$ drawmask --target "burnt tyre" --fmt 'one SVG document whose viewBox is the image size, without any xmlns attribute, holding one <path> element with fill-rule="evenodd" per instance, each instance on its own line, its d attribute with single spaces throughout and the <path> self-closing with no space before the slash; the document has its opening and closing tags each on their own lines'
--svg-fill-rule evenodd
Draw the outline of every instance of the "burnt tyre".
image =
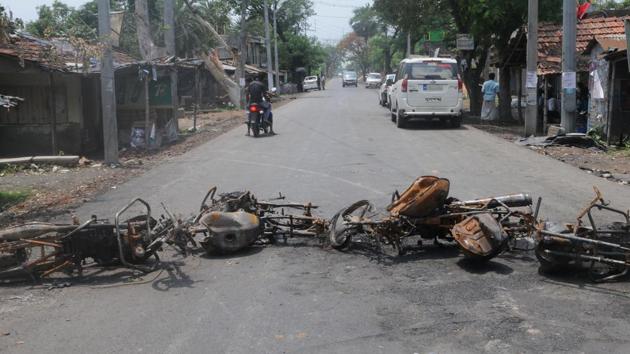
<svg viewBox="0 0 630 354">
<path fill-rule="evenodd" d="M 355 222 L 361 222 L 366 212 L 372 208 L 371 204 L 366 199 L 355 203 L 348 207 L 343 209 L 333 216 L 330 226 L 329 235 L 329 240 L 332 247 L 338 250 L 345 251 L 350 248 L 352 241 L 352 235 L 360 232 L 362 228 L 360 225 L 348 225 L 348 223 Z M 355 215 L 356 212 L 359 215 Z"/>
</svg>

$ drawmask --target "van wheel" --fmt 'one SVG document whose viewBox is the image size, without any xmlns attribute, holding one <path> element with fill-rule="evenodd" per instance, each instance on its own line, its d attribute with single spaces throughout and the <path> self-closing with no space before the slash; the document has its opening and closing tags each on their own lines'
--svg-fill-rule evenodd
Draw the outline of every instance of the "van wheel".
<svg viewBox="0 0 630 354">
<path fill-rule="evenodd" d="M 406 125 L 405 118 L 401 115 L 399 110 L 396 110 L 396 124 L 397 128 L 404 128 Z"/>
</svg>

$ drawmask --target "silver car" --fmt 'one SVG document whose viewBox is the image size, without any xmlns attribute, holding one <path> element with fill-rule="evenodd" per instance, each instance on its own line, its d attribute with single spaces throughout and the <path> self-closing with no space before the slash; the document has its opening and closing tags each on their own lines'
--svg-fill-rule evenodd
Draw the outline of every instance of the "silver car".
<svg viewBox="0 0 630 354">
<path fill-rule="evenodd" d="M 367 76 L 365 83 L 365 87 L 368 88 L 378 88 L 380 87 L 382 82 L 382 78 L 380 73 L 369 73 Z"/>
<path fill-rule="evenodd" d="M 391 86 L 393 85 L 395 78 L 396 74 L 387 74 L 385 78 L 385 80 L 382 84 L 380 88 L 379 97 L 379 103 L 380 105 L 385 107 L 389 107 L 390 105 Z"/>
</svg>

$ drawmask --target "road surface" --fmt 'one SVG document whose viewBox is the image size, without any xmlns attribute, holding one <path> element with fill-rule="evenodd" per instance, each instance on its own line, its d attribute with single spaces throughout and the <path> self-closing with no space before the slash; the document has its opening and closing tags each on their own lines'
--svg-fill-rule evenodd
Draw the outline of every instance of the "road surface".
<svg viewBox="0 0 630 354">
<path fill-rule="evenodd" d="M 143 277 L 146 283 L 119 286 L 125 271 L 96 277 L 68 288 L 48 290 L 41 287 L 15 286 L 0 289 L 0 352 L 114 353 L 380 353 L 569 352 L 628 352 L 630 327 L 630 283 L 591 284 L 583 276 L 563 275 L 550 278 L 538 274 L 538 264 L 531 254 L 507 253 L 483 267 L 470 267 L 455 250 L 428 245 L 425 251 L 400 258 L 379 257 L 360 249 L 347 255 L 309 243 L 295 243 L 285 246 L 259 248 L 230 257 L 169 257 L 169 269 Z M 362 88 L 342 88 L 339 81 L 331 81 L 328 90 L 309 93 L 275 111 L 277 136 L 255 139 L 244 136 L 245 127 L 237 128 L 120 186 L 84 205 L 78 212 L 84 219 L 93 213 L 108 217 L 135 195 L 146 199 L 157 209 L 161 200 L 182 215 L 194 212 L 207 188 L 216 184 L 221 191 L 250 189 L 259 197 L 274 197 L 279 191 L 294 201 L 310 200 L 322 206 L 321 211 L 326 217 L 359 199 L 367 199 L 385 207 L 393 191 L 405 189 L 417 175 L 439 175 L 452 180 L 451 194 L 463 199 L 523 191 L 543 198 L 542 217 L 569 222 L 592 196 L 592 185 L 598 185 L 606 197 L 624 208 L 630 205 L 630 188 L 596 178 L 564 164 L 469 127 L 453 130 L 420 124 L 404 130 L 397 129 L 379 105 L 376 91 Z"/>
</svg>

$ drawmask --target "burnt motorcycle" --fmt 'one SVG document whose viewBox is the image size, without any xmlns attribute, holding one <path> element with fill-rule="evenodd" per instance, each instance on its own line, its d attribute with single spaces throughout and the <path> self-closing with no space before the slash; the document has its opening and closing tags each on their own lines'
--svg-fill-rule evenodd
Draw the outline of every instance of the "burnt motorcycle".
<svg viewBox="0 0 630 354">
<path fill-rule="evenodd" d="M 294 237 L 315 237 L 325 234 L 328 222 L 322 218 L 314 217 L 311 212 L 318 208 L 310 203 L 291 203 L 281 202 L 286 198 L 282 195 L 270 201 L 260 201 L 250 192 L 233 192 L 217 194 L 217 187 L 212 187 L 206 194 L 202 201 L 198 213 L 188 220 L 179 222 L 178 228 L 185 234 L 184 239 L 193 240 L 196 235 L 202 235 L 201 246 L 210 254 L 223 254 L 232 253 L 246 248 L 264 239 L 274 243 L 279 236 L 285 240 Z"/>
<path fill-rule="evenodd" d="M 419 177 L 403 194 L 395 192 L 384 216 L 373 212 L 373 206 L 369 201 L 363 200 L 343 209 L 333 217 L 330 227 L 330 243 L 335 249 L 346 250 L 351 246 L 353 237 L 364 235 L 375 241 L 380 251 L 383 243 L 390 245 L 401 255 L 411 248 L 403 246 L 403 241 L 408 238 L 419 237 L 418 246 L 422 247 L 422 240 L 447 241 L 455 241 L 466 256 L 478 260 L 490 260 L 506 249 L 510 241 L 531 236 L 540 200 L 535 213 L 532 209 L 532 198 L 526 194 L 519 194 L 465 201 L 449 198 L 450 183 L 447 179 L 431 176 Z"/>
<path fill-rule="evenodd" d="M 600 191 L 594 187 L 595 197 L 578 215 L 576 224 L 560 225 L 548 222 L 539 224 L 537 232 L 537 240 L 536 255 L 540 263 L 540 268 L 543 273 L 559 269 L 586 268 L 592 281 L 601 282 L 619 279 L 627 275 L 630 264 L 630 212 L 611 207 L 609 203 L 604 200 Z M 610 223 L 603 221 L 596 223 L 595 219 L 606 220 L 616 216 L 621 220 Z"/>
<path fill-rule="evenodd" d="M 71 275 L 75 270 L 81 277 L 85 266 L 92 263 L 99 266 L 119 265 L 145 272 L 150 272 L 158 266 L 160 260 L 157 252 L 162 249 L 163 244 L 181 245 L 182 241 L 176 239 L 177 235 L 174 231 L 173 219 L 162 217 L 156 220 L 152 218 L 150 205 L 142 199 L 135 198 L 115 215 L 114 223 L 93 216 L 82 224 L 58 224 L 43 222 L 34 222 L 13 226 L 0 231 L 0 280 L 19 278 L 41 279 L 54 273 L 63 271 Z M 121 222 L 121 217 L 130 207 L 140 205 L 145 208 L 145 213 Z M 151 257 L 155 258 L 155 262 L 147 264 Z"/>
</svg>

